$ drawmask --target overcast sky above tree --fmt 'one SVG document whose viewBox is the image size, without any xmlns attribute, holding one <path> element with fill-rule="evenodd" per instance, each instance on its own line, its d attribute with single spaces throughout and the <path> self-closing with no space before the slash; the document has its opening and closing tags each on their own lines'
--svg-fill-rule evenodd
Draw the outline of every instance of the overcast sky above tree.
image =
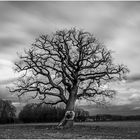
<svg viewBox="0 0 140 140">
<path fill-rule="evenodd" d="M 132 105 L 133 109 L 140 109 L 140 64 L 139 66 L 140 59 L 140 15 L 139 17 L 140 10 L 140 2 L 49 2 L 45 2 L 0 2 L 0 90 L 0 97 L 3 98 L 11 99 L 16 103 L 16 99 L 8 93 L 6 93 L 5 85 L 13 81 L 18 75 L 14 74 L 12 68 L 14 62 L 17 58 L 16 52 L 21 52 L 25 48 L 29 48 L 34 41 L 39 35 L 44 34 L 49 34 L 59 29 L 77 27 L 75 28 L 83 29 L 92 33 L 96 36 L 99 41 L 107 46 L 107 48 L 113 51 L 114 62 L 121 64 L 122 63 L 128 66 L 130 72 L 128 75 L 128 81 L 120 83 L 115 83 L 112 85 L 118 92 L 120 96 L 116 96 L 114 103 L 116 105 L 125 105 L 127 104 Z"/>
</svg>

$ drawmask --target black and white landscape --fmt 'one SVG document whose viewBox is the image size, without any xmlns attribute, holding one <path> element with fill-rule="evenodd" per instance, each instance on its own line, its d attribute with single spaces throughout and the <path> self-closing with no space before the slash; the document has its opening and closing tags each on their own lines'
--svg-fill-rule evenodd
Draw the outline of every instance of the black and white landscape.
<svg viewBox="0 0 140 140">
<path fill-rule="evenodd" d="M 0 138 L 91 138 L 140 138 L 139 132 L 140 110 L 140 38 L 140 2 L 134 2 L 130 1 L 126 2 L 108 1 L 109 2 L 99 1 L 62 1 L 64 2 L 56 1 L 34 1 L 30 2 L 26 1 L 1 1 L 0 4 L 0 124 Z M 74 113 L 70 118 L 66 118 L 67 114 Z M 20 127 L 22 133 L 21 137 L 18 133 Z M 26 116 L 36 116 L 36 118 L 29 118 Z M 39 109 L 35 106 L 40 104 Z M 73 127 L 73 122 L 75 116 L 75 122 Z M 102 95 L 99 98 L 95 95 Z M 36 130 L 33 135 L 32 130 Z M 85 133 L 81 134 L 84 129 Z M 26 125 L 23 123 L 31 123 Z"/>
</svg>

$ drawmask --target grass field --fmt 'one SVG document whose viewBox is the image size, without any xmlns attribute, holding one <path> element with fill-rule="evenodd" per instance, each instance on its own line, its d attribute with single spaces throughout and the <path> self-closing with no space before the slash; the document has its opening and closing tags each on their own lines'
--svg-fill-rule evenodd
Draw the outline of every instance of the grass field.
<svg viewBox="0 0 140 140">
<path fill-rule="evenodd" d="M 82 139 L 80 138 L 87 139 L 110 139 L 114 138 L 115 139 L 126 139 L 124 138 L 131 139 L 140 139 L 140 121 L 133 121 L 129 122 L 125 121 L 126 122 L 101 122 L 79 123 L 75 123 L 74 127 L 73 128 L 64 130 L 60 129 L 56 129 L 56 125 L 58 124 L 50 124 L 52 123 L 46 124 L 47 123 L 41 124 L 25 124 L 5 125 L 0 125 L 0 139 L 11 139 L 9 138 L 16 139 L 34 139 L 32 138 L 39 139 L 44 139 L 42 138 L 49 139 L 62 139 L 66 138 L 71 139 Z"/>
</svg>

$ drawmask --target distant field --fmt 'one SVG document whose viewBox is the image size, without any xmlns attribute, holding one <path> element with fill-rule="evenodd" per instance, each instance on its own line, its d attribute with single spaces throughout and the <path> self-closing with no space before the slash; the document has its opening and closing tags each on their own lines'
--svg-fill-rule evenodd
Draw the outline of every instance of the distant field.
<svg viewBox="0 0 140 140">
<path fill-rule="evenodd" d="M 53 123 L 46 124 L 48 123 L 40 124 L 26 124 L 6 125 L 0 125 L 0 139 L 7 139 L 11 138 L 16 139 L 33 139 L 31 138 L 39 139 L 37 138 L 42 139 L 44 138 L 49 139 L 62 139 L 67 138 L 71 139 L 73 138 L 77 138 L 82 139 L 80 138 L 91 139 L 98 139 L 96 138 L 102 139 L 100 138 L 107 139 L 113 139 L 111 138 L 120 139 L 126 139 L 124 138 L 131 139 L 140 139 L 140 121 L 132 121 L 130 122 L 127 121 L 123 122 L 97 122 L 75 123 L 74 127 L 71 129 L 61 130 L 56 129 L 56 123 L 52 124 Z"/>
</svg>

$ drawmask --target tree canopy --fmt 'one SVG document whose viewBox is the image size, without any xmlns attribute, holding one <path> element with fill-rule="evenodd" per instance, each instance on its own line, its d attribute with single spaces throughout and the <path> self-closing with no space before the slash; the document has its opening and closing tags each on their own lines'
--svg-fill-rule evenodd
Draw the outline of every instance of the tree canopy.
<svg viewBox="0 0 140 140">
<path fill-rule="evenodd" d="M 57 100 L 53 100 L 53 102 L 47 102 L 49 104 L 56 104 L 60 102 L 67 103 L 69 94 L 71 94 L 71 90 L 76 84 L 77 88 L 77 94 L 76 99 L 85 98 L 89 98 L 94 100 L 95 97 L 100 95 L 105 96 L 112 96 L 114 92 L 113 90 L 105 90 L 100 86 L 114 80 L 120 80 L 128 70 L 124 65 L 115 65 L 112 60 L 111 51 L 107 49 L 104 45 L 100 44 L 93 35 L 88 32 L 85 32 L 81 30 L 76 30 L 75 28 L 70 30 L 61 30 L 51 35 L 41 35 L 35 42 L 30 49 L 25 51 L 25 55 L 21 56 L 19 62 L 15 63 L 17 72 L 25 72 L 25 75 L 21 78 L 19 78 L 16 84 L 16 89 L 12 90 L 15 91 L 20 92 L 21 95 L 28 92 L 32 92 L 36 93 L 35 97 L 39 96 L 40 99 L 46 102 L 45 100 L 48 96 L 53 96 L 57 98 Z"/>
<path fill-rule="evenodd" d="M 14 92 L 18 92 L 20 96 L 26 93 L 34 94 L 34 98 L 38 97 L 43 103 L 54 105 L 62 102 L 66 104 L 66 110 L 73 110 L 74 108 L 75 101 L 82 98 L 96 102 L 100 102 L 104 97 L 113 97 L 115 91 L 112 89 L 106 89 L 102 87 L 109 82 L 116 80 L 122 80 L 122 79 L 128 71 L 127 67 L 123 65 L 118 65 L 114 64 L 111 51 L 106 48 L 105 45 L 101 44 L 93 35 L 88 32 L 82 30 L 78 30 L 74 28 L 69 30 L 60 30 L 50 35 L 42 35 L 33 43 L 31 48 L 25 51 L 25 54 L 20 56 L 20 60 L 15 63 L 17 72 L 22 72 L 25 74 L 14 84 L 16 84 L 14 88 L 9 91 Z"/>
</svg>

